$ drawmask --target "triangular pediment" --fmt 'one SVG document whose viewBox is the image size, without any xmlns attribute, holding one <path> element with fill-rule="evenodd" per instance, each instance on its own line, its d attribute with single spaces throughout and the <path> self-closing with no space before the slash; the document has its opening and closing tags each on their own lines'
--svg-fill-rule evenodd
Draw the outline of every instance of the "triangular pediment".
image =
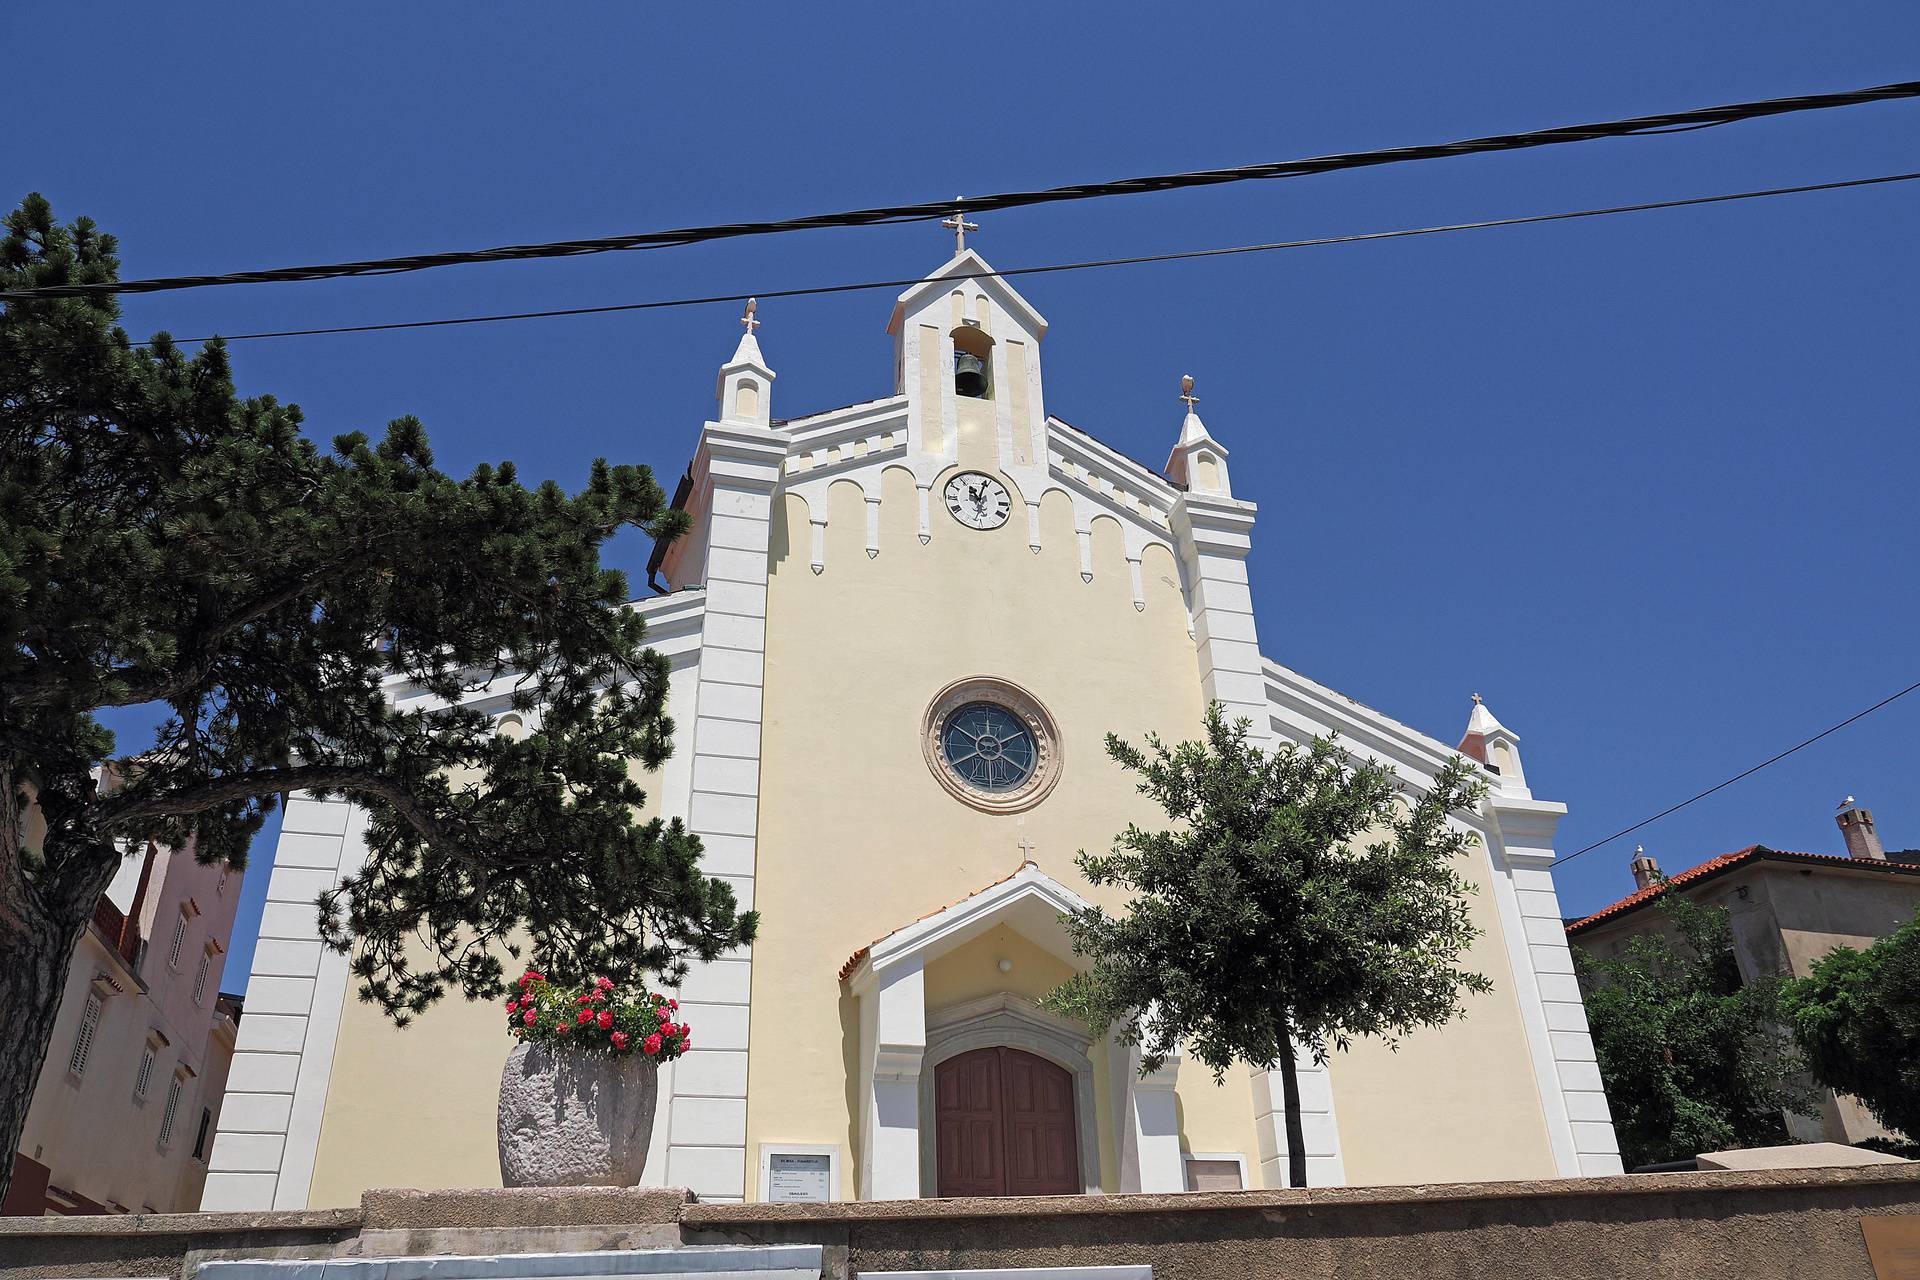
<svg viewBox="0 0 1920 1280">
<path fill-rule="evenodd" d="M 925 963 L 1004 923 L 1037 945 L 1079 967 L 1060 916 L 1091 906 L 1079 893 L 1042 872 L 1036 863 L 1026 862 L 1010 876 L 881 937 L 852 956 L 842 970 L 841 978 L 855 977 L 862 968 L 876 973 L 911 960 Z"/>
<path fill-rule="evenodd" d="M 999 306 L 1015 317 L 1037 337 L 1044 335 L 1048 327 L 1045 318 L 972 249 L 959 252 L 939 269 L 900 295 L 889 321 L 888 332 L 898 333 L 904 316 L 920 309 L 932 296 L 946 296 L 957 279 L 979 284 Z"/>
</svg>

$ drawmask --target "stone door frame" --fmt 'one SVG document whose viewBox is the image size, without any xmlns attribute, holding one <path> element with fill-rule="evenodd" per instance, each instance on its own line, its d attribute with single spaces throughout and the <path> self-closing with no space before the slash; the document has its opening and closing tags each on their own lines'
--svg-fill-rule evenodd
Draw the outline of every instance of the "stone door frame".
<svg viewBox="0 0 1920 1280">
<path fill-rule="evenodd" d="M 1082 1024 L 1046 1012 L 1028 997 L 1001 992 L 926 1012 L 926 1047 L 918 1082 L 920 1192 L 924 1198 L 938 1195 L 935 1068 L 944 1061 L 976 1049 L 1002 1046 L 1030 1053 L 1068 1071 L 1073 1080 L 1074 1113 L 1080 1184 L 1087 1194 L 1100 1194 L 1099 1149 L 1095 1115 L 1093 1063 L 1090 1056 L 1091 1036 Z"/>
</svg>

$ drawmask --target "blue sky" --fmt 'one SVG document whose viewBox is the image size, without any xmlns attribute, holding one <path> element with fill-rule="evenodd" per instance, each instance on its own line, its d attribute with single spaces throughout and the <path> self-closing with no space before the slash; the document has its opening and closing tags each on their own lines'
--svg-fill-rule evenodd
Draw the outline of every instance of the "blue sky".
<svg viewBox="0 0 1920 1280">
<path fill-rule="evenodd" d="M 1475 689 L 1522 739 L 1535 793 L 1570 804 L 1559 845 L 1568 852 L 1726 777 L 1920 677 L 1912 492 L 1920 454 L 1914 185 L 1574 223 L 1040 278 L 1020 285 L 1053 324 L 1044 352 L 1049 409 L 1140 459 L 1161 460 L 1178 427 L 1177 377 L 1195 374 L 1209 427 L 1232 451 L 1236 492 L 1262 506 L 1251 572 L 1268 655 L 1440 738 L 1458 736 Z M 17 5 L 0 16 L 0 41 L 44 50 L 9 67 L 13 100 L 36 105 L 0 159 L 0 197 L 37 189 L 121 236 L 127 275 L 217 271 L 656 229 L 1448 139 L 1915 78 L 1920 11 L 1910 4 L 1010 5 L 392 5 L 132 7 L 94 15 L 81 74 Z M 299 402 L 318 437 L 418 413 L 449 471 L 500 458 L 575 485 L 598 454 L 679 474 L 738 331 L 732 306 L 600 318 L 236 345 L 241 388 Z M 1913 170 L 1920 104 L 1899 102 L 1662 137 L 990 215 L 976 245 L 998 267 L 1414 226 Z M 372 280 L 198 291 L 129 301 L 128 328 L 189 335 L 602 303 L 920 275 L 951 247 L 937 227 L 892 227 Z M 1670 872 L 1743 844 L 1838 852 L 1832 809 L 1850 791 L 1872 805 L 1890 847 L 1920 846 L 1919 694 L 1638 835 Z M 887 394 L 886 293 L 762 305 L 778 417 Z M 1563 906 L 1587 911 L 1628 890 L 1629 838 L 1561 869 Z M 268 845 L 247 884 L 242 933 L 257 919 Z M 236 937 L 227 986 L 246 974 L 251 939 Z M 638 580 L 647 549 L 634 539 L 614 549 Z"/>
</svg>

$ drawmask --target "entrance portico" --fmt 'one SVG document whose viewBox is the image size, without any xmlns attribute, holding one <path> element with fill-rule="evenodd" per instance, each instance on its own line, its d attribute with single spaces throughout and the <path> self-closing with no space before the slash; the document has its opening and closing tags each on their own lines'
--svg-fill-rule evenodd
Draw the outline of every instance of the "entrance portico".
<svg viewBox="0 0 1920 1280">
<path fill-rule="evenodd" d="M 1185 1188 L 1176 1103 L 1177 1058 L 1142 1080 L 1137 1052 L 1113 1042 L 1096 1042 L 1085 1026 L 1042 1009 L 1030 993 L 1002 990 L 928 1006 L 928 966 L 995 931 L 1009 931 L 1070 971 L 1078 965 L 1060 916 L 1090 904 L 1028 861 L 1011 876 L 878 940 L 851 958 L 841 976 L 859 1006 L 860 1055 L 857 1184 L 861 1199 L 919 1198 L 964 1190 L 968 1194 L 1044 1194 L 1065 1191 L 1173 1191 Z M 1102 1184 L 1100 1155 L 1102 1128 L 1112 1133 L 1118 1180 Z M 941 1150 L 943 1141 L 973 1143 L 970 1153 Z M 1102 1092 L 1110 1099 L 1104 1118 L 1095 1099 Z"/>
</svg>

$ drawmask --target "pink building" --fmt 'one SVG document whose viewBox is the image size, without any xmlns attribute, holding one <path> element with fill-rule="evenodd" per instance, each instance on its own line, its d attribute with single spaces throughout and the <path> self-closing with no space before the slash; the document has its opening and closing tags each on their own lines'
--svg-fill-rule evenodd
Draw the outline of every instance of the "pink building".
<svg viewBox="0 0 1920 1280">
<path fill-rule="evenodd" d="M 219 992 L 243 876 L 220 866 L 200 866 L 188 851 L 164 852 L 149 845 L 143 854 L 127 858 L 78 944 L 55 1029 L 15 1160 L 13 1181 L 2 1212 L 15 1215 L 189 1211 L 198 1208 L 233 1046 L 241 1001 Z"/>
</svg>

